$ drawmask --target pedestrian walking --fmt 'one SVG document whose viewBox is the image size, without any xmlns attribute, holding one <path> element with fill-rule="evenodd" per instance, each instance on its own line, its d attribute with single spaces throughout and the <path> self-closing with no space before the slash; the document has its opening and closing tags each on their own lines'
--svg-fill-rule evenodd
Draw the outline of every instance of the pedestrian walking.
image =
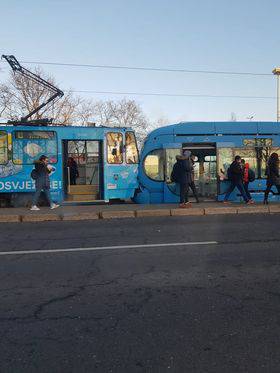
<svg viewBox="0 0 280 373">
<path fill-rule="evenodd" d="M 176 183 L 179 184 L 180 192 L 180 203 L 179 207 L 182 208 L 191 207 L 191 203 L 189 202 L 188 197 L 189 186 L 191 182 L 192 178 L 191 180 L 192 164 L 190 158 L 191 152 L 189 151 L 185 151 L 183 155 L 183 156 L 178 155 L 177 157 L 176 155 L 176 162 L 173 167 L 173 169 L 171 175 L 171 181 Z"/>
<path fill-rule="evenodd" d="M 280 193 L 280 185 L 279 164 L 279 157 L 277 153 L 272 153 L 268 161 L 266 169 L 267 183 L 267 185 L 264 196 L 264 204 L 268 204 L 268 197 L 269 193 L 271 190 L 272 186 L 275 186 L 277 189 L 279 195 Z"/>
<path fill-rule="evenodd" d="M 69 167 L 70 179 L 70 185 L 76 185 L 76 180 L 79 176 L 78 168 L 77 163 L 72 156 L 68 158 L 67 167 Z"/>
<path fill-rule="evenodd" d="M 192 191 L 197 203 L 199 203 L 198 195 L 196 187 L 194 180 L 195 180 L 195 168 L 194 170 L 195 162 L 195 156 L 193 155 L 191 155 L 190 159 L 192 164 L 191 179 L 191 183 L 189 185 Z"/>
<path fill-rule="evenodd" d="M 245 202 L 245 203 L 249 204 L 253 202 L 247 197 L 244 187 L 243 182 L 243 172 L 241 162 L 241 157 L 236 155 L 235 159 L 230 166 L 228 170 L 228 177 L 230 182 L 230 186 L 226 194 L 224 199 L 224 203 L 227 204 L 230 196 L 236 187 L 237 188 L 241 194 Z"/>
<path fill-rule="evenodd" d="M 243 172 L 243 183 L 245 191 L 247 197 L 251 203 L 255 203 L 254 202 L 251 195 L 249 191 L 249 183 L 254 181 L 255 179 L 255 175 L 254 171 L 250 168 L 249 163 L 247 162 L 243 159 L 241 159 L 241 163 Z"/>
<path fill-rule="evenodd" d="M 51 209 L 56 209 L 59 205 L 52 202 L 50 192 L 50 181 L 49 174 L 52 172 L 53 168 L 48 165 L 48 158 L 43 154 L 39 159 L 39 160 L 34 162 L 35 167 L 32 171 L 31 176 L 35 181 L 35 186 L 36 190 L 33 199 L 32 204 L 31 211 L 37 211 L 41 209 L 37 206 L 40 195 L 42 191 L 43 191 L 49 204 Z"/>
</svg>

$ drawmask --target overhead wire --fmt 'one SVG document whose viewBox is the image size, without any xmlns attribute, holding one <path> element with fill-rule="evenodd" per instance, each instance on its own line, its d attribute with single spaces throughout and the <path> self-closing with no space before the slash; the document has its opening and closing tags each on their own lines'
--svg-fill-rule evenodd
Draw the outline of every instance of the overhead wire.
<svg viewBox="0 0 280 373">
<path fill-rule="evenodd" d="M 46 65 L 60 66 L 69 67 L 82 67 L 87 68 L 110 69 L 115 69 L 143 71 L 167 72 L 182 73 L 186 73 L 211 74 L 234 75 L 261 76 L 272 76 L 272 73 L 267 73 L 247 71 L 240 72 L 238 71 L 207 70 L 183 69 L 152 67 L 138 66 L 116 65 L 92 64 L 71 63 L 61 62 L 35 61 L 26 61 L 22 60 L 19 62 L 27 64 Z"/>
<path fill-rule="evenodd" d="M 179 73 L 183 73 L 212 74 L 231 75 L 252 76 L 268 76 L 272 77 L 274 75 L 267 73 L 260 73 L 245 71 L 241 72 L 235 71 L 204 70 L 177 69 L 171 68 L 146 67 L 140 66 L 134 66 L 104 65 L 86 64 L 70 63 L 58 62 L 36 61 L 21 61 L 19 62 L 27 64 L 46 65 L 72 67 L 98 68 L 103 69 L 117 69 L 141 71 L 171 72 Z M 124 95 L 145 96 L 179 97 L 208 98 L 225 98 L 248 99 L 263 99 L 274 100 L 277 98 L 274 96 L 257 96 L 235 95 L 223 95 L 201 94 L 187 94 L 156 92 L 141 92 L 111 91 L 87 90 L 69 90 L 74 93 L 97 94 Z"/>
<path fill-rule="evenodd" d="M 155 96 L 176 97 L 191 97 L 212 98 L 223 98 L 256 99 L 271 99 L 273 100 L 277 98 L 274 96 L 262 96 L 230 95 L 221 95 L 199 94 L 178 94 L 174 93 L 146 92 L 136 92 L 114 91 L 106 91 L 86 90 L 70 90 L 70 92 L 79 93 L 103 94 L 120 95 L 125 95 L 146 96 Z"/>
</svg>

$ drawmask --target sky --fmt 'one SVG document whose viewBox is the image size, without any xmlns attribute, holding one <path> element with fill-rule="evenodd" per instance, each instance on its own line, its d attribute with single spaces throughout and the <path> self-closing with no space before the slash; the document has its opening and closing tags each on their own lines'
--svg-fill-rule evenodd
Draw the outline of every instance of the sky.
<svg viewBox="0 0 280 373">
<path fill-rule="evenodd" d="M 137 100 L 150 120 L 163 119 L 171 123 L 182 121 L 219 121 L 230 120 L 232 112 L 240 122 L 253 115 L 253 120 L 276 120 L 276 80 L 271 72 L 273 68 L 280 65 L 279 0 L 109 0 L 98 1 L 94 0 L 43 0 L 1 0 L 0 54 L 14 54 L 18 60 L 85 64 L 127 66 L 196 70 L 248 72 L 272 74 L 265 76 L 232 75 L 112 69 L 72 67 L 45 65 L 43 69 L 53 76 L 61 89 L 86 90 L 117 92 L 129 92 L 198 95 L 198 97 L 179 97 L 147 96 L 127 94 L 82 94 L 83 97 L 95 100 L 120 99 L 124 97 Z M 4 82 L 10 68 L 3 61 L 0 65 L 0 82 Z M 259 96 L 263 98 L 199 97 L 201 96 Z M 34 66 L 26 64 L 27 69 Z"/>
</svg>

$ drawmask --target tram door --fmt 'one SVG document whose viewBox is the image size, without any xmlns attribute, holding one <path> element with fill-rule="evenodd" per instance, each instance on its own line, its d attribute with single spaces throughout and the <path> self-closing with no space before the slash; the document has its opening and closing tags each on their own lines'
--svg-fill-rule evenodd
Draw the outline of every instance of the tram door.
<svg viewBox="0 0 280 373">
<path fill-rule="evenodd" d="M 64 142 L 64 169 L 65 191 L 66 192 L 68 201 L 75 201 L 88 202 L 102 199 L 103 185 L 102 179 L 103 171 L 102 148 L 102 142 L 95 140 L 68 140 Z"/>
<path fill-rule="evenodd" d="M 217 171 L 216 152 L 216 148 L 215 144 L 210 143 L 208 144 L 183 144 L 183 150 L 190 150 L 194 158 L 194 181 L 198 190 L 199 196 L 206 200 L 207 198 L 212 199 L 216 198 L 217 194 Z"/>
</svg>

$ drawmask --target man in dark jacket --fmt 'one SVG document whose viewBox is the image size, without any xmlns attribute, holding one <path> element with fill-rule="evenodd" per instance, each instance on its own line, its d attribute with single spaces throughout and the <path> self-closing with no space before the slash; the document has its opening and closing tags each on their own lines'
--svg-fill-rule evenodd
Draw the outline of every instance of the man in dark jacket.
<svg viewBox="0 0 280 373">
<path fill-rule="evenodd" d="M 180 190 L 180 208 L 184 208 L 192 206 L 188 200 L 188 194 L 189 186 L 192 181 L 192 175 L 191 177 L 192 169 L 192 164 L 190 158 L 191 152 L 187 151 L 185 151 L 183 156 L 176 156 L 176 158 L 177 162 L 175 164 L 173 168 L 173 172 L 174 181 L 179 184 Z"/>
<path fill-rule="evenodd" d="M 242 196 L 245 202 L 249 204 L 252 203 L 248 198 L 244 189 L 243 180 L 243 171 L 241 163 L 241 158 L 240 156 L 236 156 L 234 161 L 230 166 L 228 174 L 230 182 L 231 182 L 230 186 L 226 194 L 224 199 L 224 203 L 228 203 L 228 198 L 235 188 L 239 188 L 238 189 Z"/>
<path fill-rule="evenodd" d="M 39 160 L 34 162 L 35 168 L 35 186 L 36 190 L 33 198 L 31 210 L 33 211 L 37 211 L 41 210 L 37 207 L 37 204 L 42 190 L 44 192 L 51 209 L 54 209 L 60 206 L 52 202 L 50 192 L 50 183 L 49 174 L 50 174 L 52 170 L 51 169 L 48 165 L 48 158 L 44 155 L 42 155 L 39 159 Z"/>
</svg>

